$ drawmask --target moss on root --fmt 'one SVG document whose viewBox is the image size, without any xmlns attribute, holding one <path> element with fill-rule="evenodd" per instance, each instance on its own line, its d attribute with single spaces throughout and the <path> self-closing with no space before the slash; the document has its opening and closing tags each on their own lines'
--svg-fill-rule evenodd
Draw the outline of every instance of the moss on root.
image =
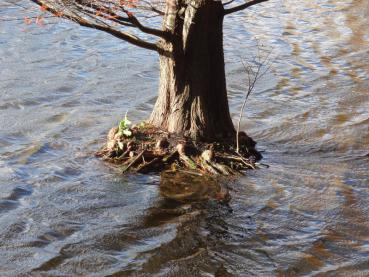
<svg viewBox="0 0 369 277">
<path fill-rule="evenodd" d="M 236 138 L 218 139 L 212 142 L 204 142 L 194 141 L 188 138 L 175 134 L 168 133 L 158 128 L 145 124 L 141 124 L 131 128 L 128 136 L 119 131 L 119 127 L 114 127 L 109 131 L 106 144 L 96 155 L 106 161 L 122 166 L 124 172 L 146 173 L 168 171 L 184 171 L 190 174 L 211 175 L 234 175 L 241 174 L 244 170 L 257 168 L 258 164 L 255 162 L 262 158 L 260 154 L 255 148 L 255 142 L 243 132 L 239 132 L 240 149 L 236 153 Z"/>
</svg>

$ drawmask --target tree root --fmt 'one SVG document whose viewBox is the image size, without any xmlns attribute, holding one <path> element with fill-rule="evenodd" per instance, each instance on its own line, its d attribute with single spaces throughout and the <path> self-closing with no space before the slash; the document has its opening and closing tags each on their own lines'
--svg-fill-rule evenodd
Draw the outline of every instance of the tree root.
<svg viewBox="0 0 369 277">
<path fill-rule="evenodd" d="M 138 162 L 141 157 L 143 157 L 143 155 L 145 151 L 144 149 L 142 152 L 137 155 L 137 156 L 132 158 L 132 159 L 127 162 L 129 164 L 123 169 L 123 173 L 127 172 L 130 168 Z"/>
<path fill-rule="evenodd" d="M 156 128 L 146 125 L 144 128 L 132 127 L 132 136 L 128 137 L 118 133 L 118 128 L 113 128 L 109 131 L 107 143 L 96 155 L 106 161 L 123 166 L 122 173 L 133 172 L 145 174 L 152 172 L 168 171 L 179 171 L 201 176 L 204 175 L 222 175 L 229 176 L 241 174 L 248 169 L 256 169 L 258 164 L 250 153 L 256 153 L 261 156 L 254 148 L 255 144 L 250 137 L 249 141 L 253 144 L 241 145 L 240 149 L 245 151 L 235 152 L 236 142 L 231 139 L 209 143 L 194 142 L 186 138 L 164 132 Z M 268 166 L 263 164 L 259 165 Z"/>
</svg>

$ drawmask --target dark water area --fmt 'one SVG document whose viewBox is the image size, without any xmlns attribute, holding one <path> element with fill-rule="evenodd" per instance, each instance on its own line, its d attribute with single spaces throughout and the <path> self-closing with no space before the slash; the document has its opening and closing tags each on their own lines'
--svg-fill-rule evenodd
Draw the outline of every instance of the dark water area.
<svg viewBox="0 0 369 277">
<path fill-rule="evenodd" d="M 270 168 L 248 172 L 245 176 L 229 184 L 231 200 L 228 207 L 215 202 L 176 202 L 167 198 L 169 192 L 176 196 L 172 182 L 162 182 L 159 176 L 122 176 L 117 168 L 105 164 L 91 155 L 103 144 L 107 130 L 117 123 L 127 111 L 130 119 L 137 122 L 148 117 L 155 101 L 158 76 L 158 56 L 112 38 L 108 35 L 82 28 L 70 23 L 50 24 L 42 28 L 19 21 L 0 21 L 0 276 L 369 276 L 369 19 L 369 2 L 365 0 L 332 0 L 298 1 L 287 0 L 270 2 L 228 17 L 225 22 L 226 65 L 231 112 L 235 122 L 242 102 L 245 80 L 240 57 L 251 58 L 256 52 L 256 40 L 272 53 L 273 60 L 271 69 L 258 85 L 247 105 L 242 126 L 258 143 Z M 195 197 L 211 192 L 217 183 L 190 181 Z M 11 18 L 25 14 L 20 8 L 0 2 L 0 18 Z"/>
</svg>

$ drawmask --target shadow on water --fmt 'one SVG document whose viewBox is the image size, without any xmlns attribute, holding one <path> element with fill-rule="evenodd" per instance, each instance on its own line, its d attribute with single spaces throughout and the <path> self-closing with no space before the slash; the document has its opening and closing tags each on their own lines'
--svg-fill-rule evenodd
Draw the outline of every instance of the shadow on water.
<svg viewBox="0 0 369 277">
<path fill-rule="evenodd" d="M 105 227 L 105 230 L 98 230 L 86 231 L 86 234 L 74 243 L 67 243 L 67 237 L 82 231 L 86 226 L 81 229 L 75 229 L 62 238 L 59 231 L 50 231 L 37 239 L 41 242 L 50 241 L 44 245 L 40 244 L 36 247 L 44 247 L 56 240 L 65 241 L 55 255 L 38 266 L 32 269 L 31 273 L 36 275 L 53 274 L 53 272 L 63 272 L 67 274 L 84 274 L 88 272 L 98 272 L 105 276 L 196 276 L 202 272 L 206 274 L 215 274 L 215 276 L 231 276 L 221 261 L 214 260 L 212 248 L 228 236 L 225 218 L 233 213 L 231 207 L 227 204 L 214 199 L 225 185 L 208 178 L 193 178 L 187 194 L 183 195 L 183 187 L 176 180 L 180 182 L 184 175 L 172 175 L 163 177 L 153 186 L 152 181 L 146 184 L 151 188 L 155 188 L 161 197 L 157 198 L 140 213 L 131 220 L 127 220 Z M 132 176 L 127 179 L 134 184 L 145 182 L 145 178 Z M 138 209 L 142 208 L 143 203 L 133 203 L 132 205 Z M 124 182 L 118 182 L 116 186 L 128 185 Z M 104 194 L 114 193 L 109 188 Z M 137 194 L 133 186 L 127 190 L 133 189 L 132 193 Z M 113 206 L 122 204 L 113 201 Z M 178 189 L 173 189 L 174 183 Z M 124 213 L 124 209 L 117 210 Z M 86 220 L 84 225 L 89 224 Z M 204 186 L 209 188 L 204 190 Z M 106 217 L 105 222 L 109 221 Z"/>
<path fill-rule="evenodd" d="M 231 207 L 227 204 L 216 199 L 222 193 L 227 193 L 226 184 L 209 177 L 191 175 L 178 173 L 165 173 L 161 175 L 160 182 L 158 186 L 159 193 L 162 197 L 151 207 L 144 214 L 131 229 L 135 234 L 135 239 L 146 241 L 146 236 L 153 237 L 158 231 L 162 237 L 164 229 L 168 233 L 160 239 L 161 243 L 156 248 L 138 253 L 135 259 L 126 267 L 108 276 L 128 276 L 132 275 L 149 276 L 196 276 L 203 273 L 219 276 L 232 276 L 224 266 L 222 262 L 213 261 L 210 245 L 217 245 L 217 240 L 227 237 L 227 224 L 224 219 L 232 213 Z"/>
</svg>

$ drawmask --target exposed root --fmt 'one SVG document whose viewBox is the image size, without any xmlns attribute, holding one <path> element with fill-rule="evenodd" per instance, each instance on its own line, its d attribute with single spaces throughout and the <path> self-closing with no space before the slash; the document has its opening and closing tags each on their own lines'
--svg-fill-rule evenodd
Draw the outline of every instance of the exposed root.
<svg viewBox="0 0 369 277">
<path fill-rule="evenodd" d="M 261 155 L 255 148 L 255 142 L 243 132 L 240 133 L 240 145 L 238 153 L 236 150 L 236 138 L 220 139 L 213 143 L 205 142 L 194 142 L 190 139 L 177 135 L 168 133 L 152 126 L 140 124 L 140 127 L 134 127 L 130 129 L 131 135 L 128 137 L 119 131 L 119 129 L 114 127 L 109 131 L 106 145 L 95 154 L 106 161 L 123 166 L 123 173 L 130 171 L 144 174 L 152 172 L 168 171 L 178 171 L 185 172 L 196 175 L 225 175 L 227 176 L 240 174 L 247 169 L 256 169 L 257 165 L 256 160 L 260 159 Z"/>
<path fill-rule="evenodd" d="M 143 155 L 145 151 L 144 149 L 143 151 L 139 153 L 136 157 L 131 158 L 131 160 L 127 161 L 130 163 L 123 169 L 123 173 L 126 172 L 134 165 L 140 160 L 140 158 L 144 157 Z"/>
</svg>

